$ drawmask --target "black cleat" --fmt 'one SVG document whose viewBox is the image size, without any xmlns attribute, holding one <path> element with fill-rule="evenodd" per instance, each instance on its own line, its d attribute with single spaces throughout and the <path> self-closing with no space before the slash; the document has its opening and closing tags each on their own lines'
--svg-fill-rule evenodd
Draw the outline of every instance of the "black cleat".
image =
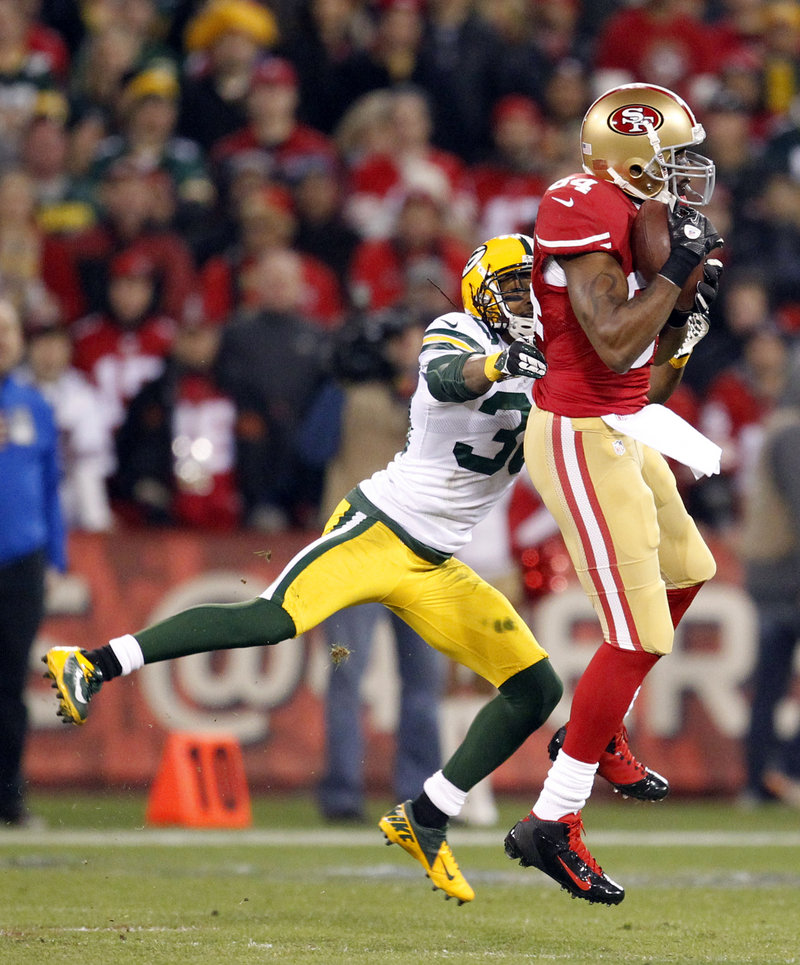
<svg viewBox="0 0 800 965">
<path fill-rule="evenodd" d="M 586 847 L 582 838 L 583 827 L 580 812 L 567 815 L 556 821 L 543 821 L 532 813 L 520 821 L 509 831 L 504 843 L 506 853 L 509 858 L 518 860 L 523 867 L 536 867 L 552 878 L 574 897 L 581 898 L 590 902 L 611 905 L 619 904 L 625 897 L 624 889 L 606 875 Z"/>
<path fill-rule="evenodd" d="M 624 796 L 655 803 L 665 798 L 669 792 L 669 783 L 663 776 L 648 768 L 636 759 L 629 746 L 627 730 L 624 724 L 613 738 L 599 759 L 598 774 L 607 780 L 617 792 Z M 564 742 L 566 731 L 566 724 L 554 734 L 548 746 L 549 758 L 554 762 Z"/>
</svg>

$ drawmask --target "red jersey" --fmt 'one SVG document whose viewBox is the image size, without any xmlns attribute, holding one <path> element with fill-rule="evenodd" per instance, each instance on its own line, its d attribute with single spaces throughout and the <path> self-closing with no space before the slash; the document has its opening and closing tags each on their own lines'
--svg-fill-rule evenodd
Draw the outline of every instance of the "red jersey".
<svg viewBox="0 0 800 965">
<path fill-rule="evenodd" d="M 278 144 L 264 144 L 260 142 L 253 127 L 247 126 L 217 141 L 212 150 L 212 161 L 223 168 L 237 158 L 261 156 L 271 179 L 291 183 L 295 182 L 307 171 L 310 161 L 322 158 L 335 169 L 338 162 L 337 152 L 332 140 L 312 127 L 297 122 L 285 140 Z"/>
<path fill-rule="evenodd" d="M 473 178 L 479 211 L 480 237 L 489 238 L 509 232 L 529 233 L 531 225 L 535 222 L 540 202 L 547 186 L 539 174 L 532 172 L 516 172 L 497 164 L 478 165 L 473 171 Z"/>
<path fill-rule="evenodd" d="M 417 191 L 430 194 L 445 204 L 449 221 L 455 224 L 471 224 L 475 217 L 476 202 L 472 183 L 467 166 L 454 154 L 431 147 L 420 155 L 412 157 L 392 156 L 382 153 L 369 154 L 351 167 L 345 188 L 345 212 L 348 222 L 365 239 L 391 237 L 400 211 L 408 195 Z"/>
<path fill-rule="evenodd" d="M 175 323 L 165 316 L 154 316 L 146 320 L 135 330 L 122 329 L 109 318 L 101 315 L 92 315 L 78 322 L 73 329 L 74 353 L 73 364 L 88 376 L 99 390 L 104 410 L 109 416 L 115 429 L 122 423 L 127 405 L 145 383 L 156 379 L 163 372 L 165 356 L 169 353 L 174 335 Z"/>
<path fill-rule="evenodd" d="M 402 252 L 391 240 L 369 239 L 361 242 L 354 251 L 348 276 L 348 283 L 353 303 L 369 311 L 376 311 L 400 304 L 408 296 L 409 278 L 413 269 L 419 265 L 432 271 L 447 299 L 454 305 L 461 301 L 461 274 L 470 254 L 469 249 L 458 239 L 451 236 L 441 236 L 433 246 L 413 252 Z"/>
<path fill-rule="evenodd" d="M 209 319 L 215 322 L 225 322 L 234 311 L 243 306 L 258 306 L 258 300 L 252 284 L 253 258 L 245 257 L 240 260 L 223 254 L 210 257 L 200 271 L 200 285 L 205 313 Z M 344 296 L 337 276 L 330 267 L 313 256 L 300 252 L 303 288 L 299 309 L 309 320 L 324 329 L 331 330 L 338 328 L 344 319 L 345 307 Z"/>
<path fill-rule="evenodd" d="M 737 366 L 724 371 L 712 381 L 706 393 L 699 420 L 701 431 L 723 448 L 722 474 L 739 474 L 744 478 L 752 471 L 763 439 L 765 421 L 775 406 L 774 396 L 757 383 L 753 373 L 745 367 Z"/>
<path fill-rule="evenodd" d="M 681 14 L 662 16 L 647 9 L 620 9 L 609 17 L 597 40 L 593 68 L 599 71 L 624 71 L 637 81 L 647 80 L 684 94 L 691 91 L 691 82 L 700 75 L 717 73 L 722 49 L 716 23 L 712 29 L 694 17 Z"/>
<path fill-rule="evenodd" d="M 608 252 L 618 261 L 627 278 L 630 298 L 643 286 L 634 272 L 630 242 L 630 231 L 638 209 L 634 201 L 613 184 L 586 174 L 575 174 L 555 182 L 543 196 L 536 222 L 532 284 L 541 332 L 540 337 L 548 365 L 547 375 L 534 383 L 534 401 L 539 408 L 570 417 L 584 417 L 633 413 L 644 407 L 649 386 L 649 368 L 655 345 L 651 345 L 625 374 L 616 373 L 606 366 L 591 344 L 572 310 L 565 275 L 553 256 L 582 254 L 598 251 Z"/>
<path fill-rule="evenodd" d="M 202 439 L 208 450 L 207 458 L 199 463 L 191 454 L 193 448 L 188 445 L 189 455 L 176 454 L 175 473 L 176 490 L 173 497 L 172 512 L 174 519 L 182 524 L 216 530 L 233 530 L 239 523 L 240 509 L 235 472 L 235 441 L 236 408 L 233 400 L 219 389 L 212 377 L 199 373 L 187 373 L 178 380 L 174 410 L 172 414 L 173 434 L 193 442 Z"/>
</svg>

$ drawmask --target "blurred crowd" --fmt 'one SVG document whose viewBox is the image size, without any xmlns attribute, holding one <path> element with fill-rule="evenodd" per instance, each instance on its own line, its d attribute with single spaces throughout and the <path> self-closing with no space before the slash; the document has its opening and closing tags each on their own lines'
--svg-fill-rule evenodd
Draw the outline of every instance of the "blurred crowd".
<svg viewBox="0 0 800 965">
<path fill-rule="evenodd" d="M 325 474 L 341 440 L 341 386 L 380 381 L 406 400 L 414 375 L 394 359 L 397 335 L 460 303 L 460 272 L 475 244 L 497 233 L 533 230 L 540 196 L 553 180 L 577 170 L 579 122 L 595 95 L 618 82 L 647 81 L 674 89 L 690 101 L 708 132 L 703 151 L 715 160 L 719 179 L 709 215 L 725 238 L 726 273 L 709 335 L 695 353 L 673 405 L 724 449 L 723 473 L 706 481 L 681 480 L 697 520 L 725 535 L 735 529 L 766 420 L 782 396 L 794 344 L 800 341 L 800 3 L 779 0 L 147 0 L 0 0 L 0 297 L 12 301 L 24 319 L 28 349 L 24 372 L 53 402 L 62 436 L 64 503 L 71 528 L 105 532 L 119 524 L 174 524 L 219 529 L 319 526 Z"/>
</svg>

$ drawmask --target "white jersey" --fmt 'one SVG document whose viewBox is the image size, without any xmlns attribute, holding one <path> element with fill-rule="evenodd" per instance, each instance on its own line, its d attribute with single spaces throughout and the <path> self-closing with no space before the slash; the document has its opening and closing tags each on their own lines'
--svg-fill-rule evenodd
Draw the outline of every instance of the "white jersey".
<svg viewBox="0 0 800 965">
<path fill-rule="evenodd" d="M 378 471 L 358 486 L 366 498 L 418 541 L 445 554 L 453 554 L 470 541 L 472 529 L 484 518 L 513 482 L 523 465 L 523 435 L 530 406 L 533 381 L 523 376 L 493 383 L 485 394 L 476 399 L 462 402 L 445 402 L 435 399 L 428 388 L 427 369 L 433 359 L 458 353 L 489 355 L 506 347 L 497 334 L 478 319 L 464 313 L 452 312 L 436 318 L 426 329 L 420 359 L 420 380 L 410 405 L 410 425 L 406 446 L 385 469 Z"/>
</svg>

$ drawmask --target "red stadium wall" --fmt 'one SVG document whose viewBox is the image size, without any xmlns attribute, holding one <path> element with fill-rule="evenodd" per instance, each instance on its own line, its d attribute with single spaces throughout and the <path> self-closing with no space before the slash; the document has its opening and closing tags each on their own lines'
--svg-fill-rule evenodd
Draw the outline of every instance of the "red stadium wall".
<svg viewBox="0 0 800 965">
<path fill-rule="evenodd" d="M 246 599 L 259 593 L 308 539 L 308 534 L 226 536 L 169 532 L 128 533 L 106 536 L 74 534 L 70 547 L 75 586 L 42 626 L 32 664 L 29 692 L 31 731 L 26 760 L 26 772 L 35 786 L 146 787 L 154 776 L 169 730 L 233 732 L 242 743 L 249 782 L 253 790 L 313 788 L 323 765 L 322 697 L 330 667 L 327 649 L 318 631 L 276 647 L 200 655 L 154 665 L 104 688 L 84 728 L 65 727 L 55 716 L 55 699 L 41 673 L 40 653 L 55 644 L 94 646 L 195 603 Z M 755 646 L 753 610 L 740 588 L 737 566 L 722 547 L 715 547 L 720 574 L 697 598 L 678 634 L 675 653 L 653 671 L 637 703 L 631 727 L 640 756 L 669 777 L 675 792 L 735 792 L 742 783 L 741 741 L 748 719 L 747 683 Z M 553 715 L 553 724 L 565 721 L 571 689 L 598 641 L 597 624 L 580 590 L 572 587 L 533 606 L 527 616 L 568 686 L 564 701 Z M 390 648 L 379 641 L 365 685 L 369 734 L 368 778 L 375 791 L 389 792 L 396 693 Z M 537 733 L 493 777 L 494 788 L 501 792 L 533 792 L 543 780 L 548 764 L 545 746 L 553 728 Z M 477 696 L 459 691 L 444 701 L 449 731 L 463 729 L 464 707 L 474 708 Z"/>
</svg>

